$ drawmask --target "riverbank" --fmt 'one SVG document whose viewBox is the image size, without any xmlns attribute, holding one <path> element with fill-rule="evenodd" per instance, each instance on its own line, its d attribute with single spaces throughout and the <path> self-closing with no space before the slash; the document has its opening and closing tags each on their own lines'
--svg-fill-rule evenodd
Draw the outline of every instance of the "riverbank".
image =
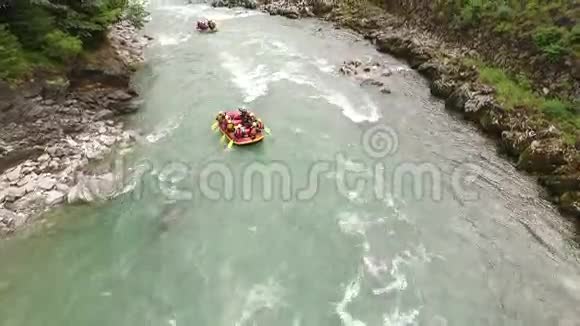
<svg viewBox="0 0 580 326">
<path fill-rule="evenodd" d="M 35 221 L 40 214 L 48 209 L 60 204 L 93 201 L 102 196 L 114 196 L 112 175 L 84 177 L 89 171 L 90 164 L 103 159 L 113 151 L 128 151 L 135 138 L 135 131 L 127 130 L 123 121 L 125 115 L 136 112 L 141 106 L 138 95 L 130 84 L 131 76 L 135 69 L 144 61 L 143 52 L 149 40 L 148 36 L 142 36 L 136 28 L 128 22 L 122 21 L 110 27 L 105 43 L 98 49 L 87 55 L 71 69 L 68 76 L 54 75 L 38 75 L 35 79 L 15 88 L 5 83 L 0 83 L 0 236 L 5 236 L 26 225 Z"/>
<path fill-rule="evenodd" d="M 478 68 L 478 62 L 473 59 L 480 56 L 475 49 L 447 42 L 421 24 L 417 24 L 365 2 L 341 2 L 337 4 L 329 1 L 303 1 L 299 2 L 269 1 L 260 6 L 261 10 L 272 15 L 280 15 L 294 19 L 302 17 L 316 17 L 336 23 L 337 28 L 349 28 L 361 34 L 376 46 L 377 50 L 406 60 L 410 66 L 429 80 L 432 94 L 444 100 L 447 109 L 464 117 L 468 122 L 476 125 L 486 134 L 495 139 L 501 152 L 514 161 L 519 169 L 536 176 L 539 183 L 545 187 L 548 199 L 558 206 L 562 214 L 574 218 L 577 223 L 580 216 L 580 143 L 570 139 L 570 132 L 561 130 L 557 122 L 550 121 L 543 114 L 528 107 L 511 107 L 500 100 L 503 90 L 492 83 L 486 82 Z M 346 57 L 345 66 L 340 68 L 344 75 L 356 74 L 360 78 L 372 80 L 378 76 L 385 77 L 380 63 L 363 64 Z M 367 83 L 381 87 L 381 82 Z M 508 91 L 518 91 L 508 87 Z"/>
</svg>

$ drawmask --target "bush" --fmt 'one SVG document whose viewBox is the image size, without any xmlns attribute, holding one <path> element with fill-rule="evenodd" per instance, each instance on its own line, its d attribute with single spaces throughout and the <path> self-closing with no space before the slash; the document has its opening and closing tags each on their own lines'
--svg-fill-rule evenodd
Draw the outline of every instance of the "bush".
<svg viewBox="0 0 580 326">
<path fill-rule="evenodd" d="M 511 8 L 505 4 L 501 4 L 497 9 L 496 11 L 496 15 L 498 19 L 505 22 L 511 20 L 513 17 L 513 12 L 512 8 Z"/>
<path fill-rule="evenodd" d="M 28 72 L 30 68 L 24 58 L 24 54 L 16 36 L 9 32 L 5 25 L 0 25 L 0 79 L 14 79 Z"/>
<path fill-rule="evenodd" d="M 77 38 L 59 30 L 56 30 L 46 35 L 43 50 L 47 56 L 63 62 L 67 62 L 73 59 L 81 53 L 83 48 L 83 44 L 81 40 Z"/>
<path fill-rule="evenodd" d="M 542 26 L 544 27 L 539 27 L 535 29 L 533 35 L 533 39 L 536 45 L 541 48 L 544 48 L 554 44 L 559 44 L 563 39 L 566 33 L 565 29 L 559 27 L 551 26 Z"/>
<path fill-rule="evenodd" d="M 125 11 L 125 18 L 135 27 L 139 29 L 143 28 L 145 22 L 149 14 L 145 9 L 144 4 L 140 2 L 132 1 L 127 7 Z"/>
<path fill-rule="evenodd" d="M 536 45 L 546 56 L 550 61 L 555 62 L 560 60 L 565 55 L 570 52 L 568 47 L 569 32 L 565 29 L 561 27 L 551 26 L 543 26 L 535 29 L 532 37 Z"/>
<path fill-rule="evenodd" d="M 558 62 L 564 56 L 569 53 L 568 49 L 560 44 L 552 44 L 542 49 L 543 53 L 545 54 L 549 61 L 554 62 Z"/>
</svg>

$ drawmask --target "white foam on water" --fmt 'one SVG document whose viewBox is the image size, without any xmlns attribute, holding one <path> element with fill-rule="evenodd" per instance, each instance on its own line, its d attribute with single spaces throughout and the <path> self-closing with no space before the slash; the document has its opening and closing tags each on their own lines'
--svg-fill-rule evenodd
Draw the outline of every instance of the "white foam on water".
<svg viewBox="0 0 580 326">
<path fill-rule="evenodd" d="M 391 313 L 383 315 L 383 326 L 398 326 L 417 325 L 418 323 L 416 320 L 420 313 L 418 309 L 413 309 L 407 312 L 401 313 L 398 307 Z"/>
<path fill-rule="evenodd" d="M 183 119 L 183 115 L 181 115 L 175 119 L 170 121 L 164 126 L 153 132 L 145 137 L 145 139 L 151 143 L 156 143 L 164 138 L 168 136 L 176 129 L 181 125 Z"/>
<path fill-rule="evenodd" d="M 314 59 L 317 66 L 320 71 L 326 73 L 330 73 L 334 72 L 336 68 L 335 67 L 334 65 L 330 65 L 326 59 L 320 58 Z"/>
<path fill-rule="evenodd" d="M 267 282 L 253 285 L 246 298 L 243 310 L 241 316 L 238 321 L 236 321 L 235 326 L 240 326 L 248 324 L 251 325 L 255 325 L 255 321 L 252 324 L 251 320 L 256 313 L 265 309 L 273 310 L 283 304 L 284 289 L 274 279 L 270 278 Z"/>
<path fill-rule="evenodd" d="M 232 82 L 245 94 L 244 101 L 245 103 L 249 103 L 259 97 L 265 95 L 268 89 L 268 78 L 270 74 L 266 69 L 266 66 L 262 64 L 252 67 L 247 64 L 239 58 L 227 53 L 223 52 L 219 54 L 222 59 L 222 66 L 232 74 Z"/>
<path fill-rule="evenodd" d="M 176 35 L 161 34 L 156 36 L 156 41 L 159 45 L 164 46 L 178 45 L 179 44 L 188 41 L 191 36 L 191 35 L 178 34 Z"/>
<path fill-rule="evenodd" d="M 264 13 L 257 11 L 253 11 L 240 8 L 236 9 L 218 8 L 214 8 L 207 4 L 196 4 L 194 5 L 168 5 L 157 8 L 157 10 L 168 11 L 176 15 L 186 19 L 193 17 L 205 18 L 220 21 L 243 18 L 260 15 L 264 15 Z"/>
<path fill-rule="evenodd" d="M 400 271 L 400 265 L 405 264 L 409 262 L 397 254 L 391 263 L 390 275 L 394 280 L 388 284 L 384 288 L 373 289 L 373 293 L 376 295 L 380 295 L 387 294 L 393 291 L 402 291 L 406 289 L 408 285 L 406 275 Z"/>
<path fill-rule="evenodd" d="M 233 11 L 235 10 L 219 9 L 213 8 L 210 10 L 202 11 L 203 16 L 204 18 L 213 20 L 217 22 L 235 19 L 244 18 L 260 15 L 264 14 L 258 11 L 239 10 Z"/>
<path fill-rule="evenodd" d="M 163 11 L 168 11 L 178 16 L 185 17 L 187 18 L 196 16 L 200 13 L 207 10 L 213 8 L 209 5 L 205 4 L 197 4 L 195 5 L 167 5 L 156 8 L 156 10 Z"/>
<path fill-rule="evenodd" d="M 342 232 L 353 235 L 366 235 L 367 223 L 361 219 L 359 215 L 355 213 L 343 212 L 338 215 L 339 220 L 338 224 Z"/>
<path fill-rule="evenodd" d="M 366 267 L 366 270 L 373 276 L 378 279 L 380 278 L 381 274 L 388 271 L 389 270 L 387 265 L 385 261 L 376 258 L 371 256 L 363 256 L 363 261 Z"/>
<path fill-rule="evenodd" d="M 327 102 L 336 106 L 340 108 L 343 114 L 352 121 L 356 123 L 367 122 L 376 122 L 380 117 L 378 109 L 367 96 L 365 99 L 366 104 L 361 106 L 357 108 L 352 104 L 346 96 L 339 92 L 330 90 L 327 93 L 319 96 L 314 96 L 314 98 L 324 98 Z"/>
<path fill-rule="evenodd" d="M 241 90 L 244 95 L 244 103 L 249 103 L 262 96 L 266 95 L 270 84 L 277 81 L 286 80 L 301 85 L 316 86 L 313 82 L 306 77 L 297 73 L 300 69 L 300 64 L 291 61 L 286 63 L 280 71 L 272 72 L 263 64 L 254 66 L 238 57 L 236 57 L 226 52 L 221 52 L 220 56 L 222 59 L 222 66 L 232 74 L 232 82 Z"/>
<path fill-rule="evenodd" d="M 360 320 L 354 319 L 352 315 L 346 310 L 347 306 L 355 299 L 357 298 L 360 292 L 360 284 L 362 276 L 362 272 L 360 270 L 357 275 L 347 286 L 344 293 L 342 301 L 336 305 L 336 309 L 335 310 L 342 322 L 346 326 L 366 326 L 366 324 Z"/>
</svg>

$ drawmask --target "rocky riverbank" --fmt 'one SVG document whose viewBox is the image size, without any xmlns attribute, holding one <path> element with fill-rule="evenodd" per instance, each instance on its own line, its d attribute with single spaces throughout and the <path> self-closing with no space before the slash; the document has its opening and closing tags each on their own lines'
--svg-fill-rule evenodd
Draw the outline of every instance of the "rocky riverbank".
<svg viewBox="0 0 580 326">
<path fill-rule="evenodd" d="M 128 151 L 136 135 L 135 131 L 126 130 L 123 121 L 123 116 L 137 111 L 141 104 L 136 93 L 130 86 L 131 73 L 143 62 L 143 52 L 149 38 L 145 36 L 140 36 L 137 30 L 127 22 L 121 22 L 111 27 L 105 46 L 80 61 L 70 72 L 69 76 L 42 76 L 15 89 L 4 83 L 0 83 L 0 236 L 4 236 L 33 221 L 45 210 L 60 204 L 93 201 L 100 197 L 113 195 L 112 180 L 106 176 L 88 177 L 84 175 L 88 170 L 89 163 L 103 159 L 113 151 Z M 87 183 L 92 187 L 87 191 Z"/>
<path fill-rule="evenodd" d="M 286 12 L 293 11 L 292 18 L 308 17 L 314 15 L 335 23 L 338 28 L 343 27 L 349 28 L 361 34 L 376 46 L 377 50 L 407 60 L 411 68 L 415 69 L 429 80 L 432 95 L 444 99 L 446 108 L 464 116 L 466 120 L 479 126 L 482 131 L 497 140 L 501 152 L 513 159 L 519 169 L 537 176 L 539 181 L 547 191 L 547 197 L 558 206 L 563 213 L 580 220 L 580 143 L 571 144 L 563 139 L 562 134 L 556 127 L 543 120 L 531 119 L 527 111 L 518 109 L 507 109 L 498 102 L 494 88 L 480 82 L 476 68 L 466 64 L 464 58 L 478 55 L 473 49 L 463 48 L 449 44 L 429 32 L 409 24 L 409 22 L 371 6 L 350 4 L 324 0 L 298 1 L 266 1 L 259 7 L 264 11 L 274 15 L 288 16 Z M 363 81 L 366 85 L 382 86 L 380 78 L 388 78 L 376 64 L 364 65 L 356 60 L 352 60 L 339 69 L 344 75 L 365 74 L 378 74 L 379 78 Z"/>
</svg>

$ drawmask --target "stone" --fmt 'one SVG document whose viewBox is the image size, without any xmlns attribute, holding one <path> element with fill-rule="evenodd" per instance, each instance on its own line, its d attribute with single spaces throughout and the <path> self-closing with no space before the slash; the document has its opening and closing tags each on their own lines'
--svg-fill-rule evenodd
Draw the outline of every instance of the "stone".
<svg viewBox="0 0 580 326">
<path fill-rule="evenodd" d="M 563 194 L 567 192 L 580 192 L 580 173 L 569 175 L 563 175 L 543 176 L 539 178 L 540 183 L 544 186 L 549 190 L 551 194 L 555 194 L 559 195 Z"/>
<path fill-rule="evenodd" d="M 388 77 L 392 76 L 393 73 L 392 70 L 388 69 L 386 69 L 380 74 L 384 77 Z"/>
<path fill-rule="evenodd" d="M 47 191 L 52 189 L 55 187 L 56 183 L 55 179 L 46 176 L 42 178 L 37 182 L 37 185 L 40 189 L 47 190 Z"/>
<path fill-rule="evenodd" d="M 21 187 L 37 179 L 37 174 L 33 172 L 31 172 L 31 173 L 25 176 L 16 183 L 17 187 Z"/>
<path fill-rule="evenodd" d="M 565 156 L 565 150 L 564 152 L 565 145 L 561 139 L 555 138 L 548 138 L 550 139 L 534 140 L 529 146 L 520 156 L 517 164 L 518 168 L 525 170 L 529 172 L 550 173 L 557 169 L 560 166 L 566 163 Z"/>
<path fill-rule="evenodd" d="M 467 100 L 464 105 L 464 111 L 466 114 L 466 116 L 472 120 L 477 120 L 483 114 L 488 110 L 493 110 L 496 104 L 493 97 L 489 95 L 475 95 Z"/>
<path fill-rule="evenodd" d="M 46 194 L 46 204 L 50 206 L 51 206 L 62 203 L 63 202 L 65 198 L 65 194 L 59 191 L 54 190 L 50 191 Z"/>
<path fill-rule="evenodd" d="M 14 229 L 19 227 L 23 225 L 26 221 L 27 220 L 26 216 L 21 215 L 9 210 L 4 208 L 0 208 L 0 222 L 1 222 L 10 228 Z"/>
<path fill-rule="evenodd" d="M 142 100 L 132 100 L 134 101 L 122 102 L 118 103 L 113 106 L 113 109 L 115 113 L 120 115 L 133 113 L 139 110 L 143 104 L 145 102 Z"/>
<path fill-rule="evenodd" d="M 25 187 L 9 187 L 5 192 L 5 201 L 12 202 L 26 195 L 27 191 Z"/>
<path fill-rule="evenodd" d="M 54 171 L 59 169 L 60 166 L 58 162 L 59 161 L 53 160 L 49 163 L 48 167 L 49 169 Z"/>
<path fill-rule="evenodd" d="M 57 183 L 56 187 L 56 191 L 57 190 L 63 193 L 68 193 L 70 189 L 70 188 L 67 184 L 61 183 Z"/>
<path fill-rule="evenodd" d="M 382 92 L 380 93 L 386 94 L 390 94 L 392 93 L 390 89 L 385 87 L 383 87 L 380 91 Z"/>
<path fill-rule="evenodd" d="M 13 182 L 21 178 L 21 171 L 22 167 L 20 166 L 18 166 L 14 168 L 7 173 L 6 174 L 8 181 Z"/>
<path fill-rule="evenodd" d="M 127 92 L 123 90 L 118 90 L 109 94 L 108 97 L 110 99 L 120 101 L 127 101 L 133 98 L 133 96 Z"/>
<path fill-rule="evenodd" d="M 464 112 L 466 102 L 472 97 L 471 92 L 468 84 L 464 84 L 456 89 L 450 96 L 445 102 L 445 107 L 450 110 Z"/>
<path fill-rule="evenodd" d="M 451 81 L 448 81 L 443 79 L 439 79 L 434 81 L 433 81 L 430 86 L 430 90 L 432 95 L 440 98 L 447 99 L 453 92 L 455 88 L 455 83 Z"/>
<path fill-rule="evenodd" d="M 425 62 L 418 66 L 417 71 L 426 77 L 430 80 L 434 80 L 439 79 L 442 75 L 446 73 L 446 71 L 445 67 L 441 64 L 437 62 L 427 61 L 429 62 Z"/>
<path fill-rule="evenodd" d="M 37 161 L 40 162 L 45 162 L 49 160 L 50 160 L 50 156 L 47 152 L 46 154 L 44 154 L 39 157 L 38 157 Z"/>
<path fill-rule="evenodd" d="M 363 80 L 360 85 L 363 86 L 367 86 L 371 85 L 372 86 L 376 86 L 380 87 L 384 85 L 384 83 L 380 81 L 370 78 Z"/>
<path fill-rule="evenodd" d="M 114 114 L 113 111 L 107 109 L 103 109 L 96 113 L 93 119 L 98 121 L 99 120 L 107 120 L 112 118 Z"/>
<path fill-rule="evenodd" d="M 99 138 L 99 142 L 100 142 L 104 145 L 109 147 L 115 144 L 116 140 L 114 136 L 102 135 Z"/>
<path fill-rule="evenodd" d="M 515 157 L 519 157 L 520 154 L 526 150 L 533 140 L 533 137 L 527 133 L 514 131 L 503 131 L 501 134 L 501 138 L 502 148 L 506 151 L 508 155 Z"/>
</svg>

